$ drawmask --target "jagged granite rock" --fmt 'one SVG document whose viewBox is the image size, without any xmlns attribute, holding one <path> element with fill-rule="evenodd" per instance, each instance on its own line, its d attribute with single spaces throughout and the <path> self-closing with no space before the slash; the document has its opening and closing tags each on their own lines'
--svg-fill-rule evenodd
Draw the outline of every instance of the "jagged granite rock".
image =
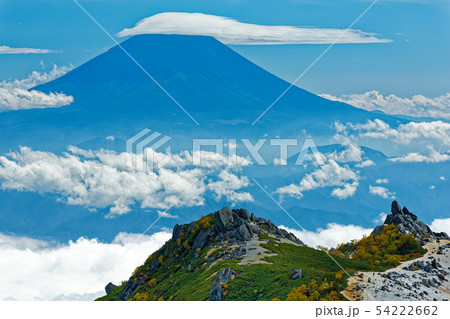
<svg viewBox="0 0 450 319">
<path fill-rule="evenodd" d="M 216 276 L 211 285 L 210 292 L 210 297 L 206 300 L 211 301 L 221 301 L 224 299 L 224 295 L 225 289 L 226 288 L 222 287 L 235 277 L 236 273 L 235 271 L 228 267 L 221 270 L 219 272 Z"/>
<path fill-rule="evenodd" d="M 240 218 L 244 219 L 245 220 L 249 220 L 250 218 L 249 212 L 245 209 L 237 209 L 235 210 L 234 210 Z"/>
<path fill-rule="evenodd" d="M 105 290 L 106 294 L 107 294 L 112 290 L 118 287 L 119 286 L 114 285 L 114 284 L 110 282 L 106 285 Z"/>
<path fill-rule="evenodd" d="M 236 238 L 236 240 L 241 241 L 246 241 L 250 240 L 252 236 L 245 224 L 243 224 L 241 225 L 231 233 L 230 238 Z"/>
<path fill-rule="evenodd" d="M 300 279 L 302 276 L 302 269 L 292 269 L 291 272 L 292 274 L 290 278 L 291 279 L 295 280 L 296 279 Z"/>
<path fill-rule="evenodd" d="M 423 240 L 450 239 L 446 233 L 436 233 L 431 230 L 428 225 L 423 222 L 419 220 L 417 216 L 409 211 L 406 207 L 401 208 L 401 207 L 397 201 L 393 201 L 391 205 L 391 213 L 386 218 L 383 225 L 376 226 L 372 234 L 379 235 L 381 234 L 384 225 L 394 225 L 398 228 L 401 233 L 414 235 L 416 239 L 420 241 Z"/>
<path fill-rule="evenodd" d="M 194 229 L 196 224 L 196 221 L 192 221 L 189 225 L 187 229 L 188 232 Z"/>
<path fill-rule="evenodd" d="M 216 239 L 221 238 L 229 238 L 234 239 L 239 242 L 250 240 L 253 235 L 261 234 L 265 231 L 279 238 L 287 239 L 301 245 L 304 245 L 295 235 L 277 227 L 270 221 L 263 218 L 256 218 L 252 213 L 251 216 L 246 209 L 235 209 L 231 210 L 227 207 L 224 207 L 215 213 L 215 223 L 214 230 L 217 235 Z"/>
<path fill-rule="evenodd" d="M 232 229 L 232 224 L 234 221 L 234 219 L 232 211 L 227 207 L 223 207 L 222 209 L 215 213 L 216 220 L 215 223 L 215 230 L 218 232 L 224 232 Z"/>
<path fill-rule="evenodd" d="M 120 297 L 120 300 L 124 301 L 128 300 L 128 299 L 139 286 L 139 283 L 134 281 L 130 278 L 130 279 L 124 289 Z"/>
<path fill-rule="evenodd" d="M 158 269 L 159 265 L 159 263 L 160 262 L 156 261 L 155 262 L 154 261 L 150 267 L 150 272 L 152 272 Z"/>
<path fill-rule="evenodd" d="M 176 242 L 179 237 L 180 239 L 182 233 L 186 231 L 186 226 L 184 225 L 180 225 L 176 224 L 174 227 L 173 232 L 172 239 Z"/>
<path fill-rule="evenodd" d="M 212 229 L 202 229 L 199 233 L 195 239 L 193 243 L 192 249 L 195 250 L 199 248 L 201 249 L 205 247 L 208 241 L 209 237 L 212 232 Z"/>
</svg>

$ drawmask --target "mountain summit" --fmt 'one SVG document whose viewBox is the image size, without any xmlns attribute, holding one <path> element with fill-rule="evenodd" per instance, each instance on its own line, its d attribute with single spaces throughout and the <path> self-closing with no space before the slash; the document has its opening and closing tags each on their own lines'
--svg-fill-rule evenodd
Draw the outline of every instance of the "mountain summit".
<svg viewBox="0 0 450 319">
<path fill-rule="evenodd" d="M 195 117 L 203 122 L 239 120 L 250 123 L 288 87 L 288 83 L 251 62 L 214 38 L 205 36 L 169 35 L 137 35 L 120 44 L 168 92 Z M 127 118 L 131 115 L 140 115 L 168 119 L 185 120 L 185 115 L 154 81 L 140 69 L 120 47 L 116 46 L 103 54 L 91 60 L 60 78 L 35 88 L 47 92 L 61 91 L 76 97 L 75 105 L 68 108 L 73 112 L 78 111 L 103 112 Z M 294 86 L 272 112 L 279 115 L 280 111 L 291 116 L 304 116 L 329 111 L 355 110 L 350 106 L 326 100 Z"/>
<path fill-rule="evenodd" d="M 185 145 L 192 145 L 192 135 L 208 138 L 214 131 L 214 137 L 240 134 L 246 138 L 259 137 L 270 131 L 273 135 L 288 136 L 299 134 L 304 128 L 311 134 L 332 136 L 334 131 L 330 128 L 335 121 L 349 122 L 379 118 L 391 124 L 399 120 L 391 116 L 375 114 L 341 103 L 327 100 L 294 85 L 257 124 L 252 126 L 253 121 L 291 85 L 253 63 L 212 37 L 180 35 L 137 35 L 126 40 L 120 44 L 144 69 L 141 69 L 118 45 L 55 80 L 33 88 L 45 92 L 63 92 L 74 97 L 74 102 L 67 107 L 0 113 L 0 126 L 5 127 L 4 144 L 7 150 L 16 144 L 39 148 L 43 145 L 62 151 L 69 144 L 75 144 L 112 135 L 127 139 L 146 127 L 174 137 L 180 136 L 189 140 Z M 185 112 L 164 92 L 163 87 L 200 125 L 200 129 Z M 143 70 L 151 74 L 152 80 Z"/>
</svg>

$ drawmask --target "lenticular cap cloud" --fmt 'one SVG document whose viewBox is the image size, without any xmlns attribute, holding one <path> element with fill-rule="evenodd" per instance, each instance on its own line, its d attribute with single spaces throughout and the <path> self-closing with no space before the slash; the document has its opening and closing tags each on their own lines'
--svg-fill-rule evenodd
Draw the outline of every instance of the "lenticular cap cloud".
<svg viewBox="0 0 450 319">
<path fill-rule="evenodd" d="M 269 45 L 292 44 L 328 44 L 332 43 L 341 36 L 344 30 L 331 28 L 311 28 L 291 26 L 274 26 L 243 23 L 233 19 L 225 17 L 200 13 L 166 12 L 151 16 L 141 20 L 133 28 L 121 30 L 116 36 L 123 37 L 144 34 L 173 34 L 196 35 L 211 36 L 226 44 L 245 45 Z M 364 32 L 350 29 L 341 37 L 337 43 L 387 43 L 392 40 L 378 38 L 377 34 Z"/>
</svg>

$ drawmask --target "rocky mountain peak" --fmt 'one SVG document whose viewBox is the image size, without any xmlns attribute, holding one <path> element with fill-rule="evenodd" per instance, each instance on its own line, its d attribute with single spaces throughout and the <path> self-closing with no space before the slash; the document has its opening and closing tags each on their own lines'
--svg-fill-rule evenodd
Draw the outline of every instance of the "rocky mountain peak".
<svg viewBox="0 0 450 319">
<path fill-rule="evenodd" d="M 295 235 L 277 227 L 269 220 L 262 218 L 255 217 L 254 213 L 250 214 L 246 209 L 232 209 L 224 207 L 213 214 L 213 221 L 214 225 L 212 227 L 202 228 L 195 238 L 193 245 L 193 249 L 202 248 L 206 247 L 208 243 L 221 241 L 226 238 L 230 238 L 232 242 L 245 242 L 250 240 L 254 235 L 258 235 L 265 232 L 279 238 L 283 238 L 294 242 L 301 245 L 304 245 Z M 176 241 L 180 238 L 182 233 L 193 230 L 197 222 L 195 221 L 187 225 L 175 225 L 173 231 L 172 240 Z"/>
<path fill-rule="evenodd" d="M 417 240 L 422 241 L 427 241 L 439 239 L 450 239 L 448 235 L 444 232 L 440 233 L 433 232 L 428 225 L 423 222 L 419 220 L 417 216 L 409 211 L 406 207 L 401 208 L 401 207 L 397 201 L 393 201 L 391 205 L 391 214 L 387 215 L 383 225 L 377 226 L 372 233 L 376 235 L 380 235 L 384 225 L 394 225 L 398 228 L 401 233 L 414 235 Z"/>
<path fill-rule="evenodd" d="M 164 266 L 168 272 L 168 265 L 176 261 L 179 267 L 176 269 L 183 267 L 189 272 L 196 272 L 204 265 L 210 265 L 221 260 L 233 260 L 239 258 L 248 260 L 248 265 L 266 256 L 266 249 L 260 245 L 261 240 L 259 235 L 268 235 L 280 242 L 285 242 L 289 241 L 296 246 L 305 246 L 295 235 L 277 227 L 269 220 L 256 217 L 245 209 L 231 209 L 226 206 L 214 213 L 203 216 L 197 221 L 182 225 L 176 224 L 172 233 L 172 238 L 163 245 L 158 251 L 154 253 L 157 258 L 152 255 L 148 258 L 148 263 L 145 267 L 145 271 L 137 272 L 130 278 L 120 294 L 120 300 L 128 300 L 138 289 L 144 285 L 142 273 L 153 274 Z M 235 271 L 228 268 L 220 270 L 211 286 L 209 300 L 224 300 L 224 291 L 223 286 L 236 275 Z M 117 287 L 109 283 L 105 289 L 108 293 Z M 302 277 L 301 270 L 296 270 L 294 279 Z M 205 251 L 203 263 L 195 263 Z M 218 251 L 214 255 L 212 251 Z"/>
</svg>

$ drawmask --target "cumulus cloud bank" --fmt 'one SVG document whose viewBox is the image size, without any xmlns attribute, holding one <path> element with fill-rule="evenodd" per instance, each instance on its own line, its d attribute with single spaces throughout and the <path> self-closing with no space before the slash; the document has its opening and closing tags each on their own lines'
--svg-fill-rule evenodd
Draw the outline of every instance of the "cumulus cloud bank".
<svg viewBox="0 0 450 319">
<path fill-rule="evenodd" d="M 7 46 L 0 46 L 0 54 L 42 54 L 53 53 L 57 53 L 60 51 L 55 51 L 46 49 L 26 48 L 15 48 Z"/>
<path fill-rule="evenodd" d="M 442 219 L 434 219 L 430 226 L 433 231 L 436 232 L 445 232 L 450 235 L 450 218 L 446 218 Z"/>
<path fill-rule="evenodd" d="M 336 139 L 341 139 L 346 140 L 361 137 L 390 140 L 400 144 L 408 144 L 414 140 L 425 139 L 447 145 L 450 145 L 450 123 L 441 121 L 423 122 L 410 122 L 405 124 L 401 124 L 395 129 L 385 122 L 379 119 L 369 120 L 365 123 L 349 123 L 343 124 L 336 121 L 335 126 L 337 132 Z"/>
<path fill-rule="evenodd" d="M 315 231 L 293 229 L 282 226 L 280 227 L 292 233 L 308 246 L 313 247 L 321 246 L 329 248 L 334 248 L 342 243 L 346 243 L 354 239 L 359 239 L 366 235 L 370 234 L 372 231 L 372 229 L 362 228 L 364 227 L 353 225 L 342 225 L 334 223 L 327 224 L 327 228 L 320 228 Z"/>
<path fill-rule="evenodd" d="M 415 152 L 409 153 L 405 155 L 398 157 L 390 158 L 389 161 L 398 162 L 419 162 L 436 163 L 450 161 L 450 156 L 449 152 L 445 153 L 441 153 L 437 151 L 432 147 L 429 147 L 429 155 L 423 155 L 419 153 Z"/>
<path fill-rule="evenodd" d="M 207 187 L 211 190 L 214 191 L 217 196 L 218 201 L 223 197 L 227 198 L 228 201 L 237 202 L 253 202 L 253 198 L 251 194 L 247 192 L 237 192 L 235 191 L 246 187 L 249 185 L 249 181 L 248 177 L 244 176 L 238 176 L 233 174 L 226 170 L 222 170 L 219 175 L 219 180 L 210 182 Z"/>
<path fill-rule="evenodd" d="M 303 192 L 325 187 L 334 187 L 330 195 L 340 199 L 344 199 L 354 195 L 359 185 L 359 177 L 358 173 L 354 171 L 347 165 L 339 163 L 358 162 L 361 168 L 366 161 L 370 161 L 369 167 L 373 162 L 368 159 L 363 158 L 364 153 L 360 147 L 351 143 L 346 149 L 340 152 L 335 152 L 321 155 L 325 164 L 317 167 L 314 171 L 305 175 L 302 179 L 299 184 L 292 184 L 278 188 L 276 192 L 281 195 L 285 195 L 298 198 L 303 196 Z"/>
<path fill-rule="evenodd" d="M 450 92 L 437 97 L 431 98 L 420 95 L 415 95 L 410 98 L 403 98 L 392 94 L 385 96 L 381 94 L 378 91 L 374 90 L 372 91 L 360 94 L 349 94 L 338 97 L 328 94 L 319 95 L 330 100 L 342 102 L 349 104 L 358 108 L 364 109 L 368 111 L 373 111 L 378 110 L 388 114 L 401 115 L 405 115 L 417 117 L 426 117 L 450 119 Z"/>
<path fill-rule="evenodd" d="M 257 45 L 300 44 L 329 44 L 334 42 L 343 34 L 344 30 L 340 29 L 312 28 L 289 26 L 274 26 L 243 23 L 236 20 L 225 17 L 199 13 L 169 12 L 165 12 L 148 17 L 140 21 L 132 28 L 123 30 L 117 34 L 120 37 L 143 34 L 178 34 L 211 36 L 226 44 Z M 384 43 L 391 42 L 391 40 L 379 38 L 376 34 L 364 32 L 357 30 L 348 30 L 340 39 L 337 43 Z"/>
<path fill-rule="evenodd" d="M 332 190 L 331 195 L 343 199 L 354 195 L 357 189 L 359 176 L 347 166 L 340 166 L 335 160 L 329 160 L 326 164 L 321 166 L 311 173 L 305 175 L 302 179 L 299 184 L 292 184 L 277 189 L 277 193 L 281 195 L 286 195 L 295 197 L 299 197 L 303 196 L 303 192 L 325 187 L 338 187 Z"/>
<path fill-rule="evenodd" d="M 192 154 L 187 152 L 166 155 L 162 153 L 154 152 L 155 158 L 169 157 L 166 166 L 149 172 L 143 163 L 145 156 L 126 153 L 118 153 L 106 150 L 94 151 L 85 150 L 70 146 L 68 151 L 60 155 L 49 152 L 35 151 L 27 147 L 21 147 L 19 151 L 10 153 L 6 156 L 0 156 L 0 184 L 3 189 L 25 190 L 35 192 L 60 194 L 65 202 L 70 205 L 79 205 L 91 208 L 109 208 L 110 215 L 118 215 L 130 212 L 133 206 L 138 202 L 142 208 L 166 209 L 172 206 L 179 207 L 189 207 L 203 205 L 205 192 L 209 189 L 213 191 L 220 197 L 225 196 L 228 200 L 239 201 L 249 201 L 253 199 L 250 194 L 237 192 L 237 190 L 248 185 L 247 177 L 237 177 L 224 166 L 230 159 L 218 158 L 227 156 L 214 153 L 202 151 L 202 157 L 209 160 L 204 161 L 200 167 L 192 167 Z M 219 180 L 208 183 L 204 175 L 219 172 Z M 141 163 L 140 169 L 127 165 L 134 159 Z"/>
<path fill-rule="evenodd" d="M 37 85 L 48 82 L 61 76 L 70 70 L 72 67 L 58 67 L 55 65 L 51 71 L 42 73 L 34 71 L 27 78 L 19 80 L 5 80 L 0 83 L 0 112 L 15 110 L 60 107 L 68 105 L 74 101 L 73 97 L 60 93 L 51 93 L 47 94 L 36 90 L 28 90 Z"/>
<path fill-rule="evenodd" d="M 104 294 L 104 286 L 109 282 L 119 283 L 129 277 L 137 265 L 142 264 L 150 254 L 160 248 L 172 235 L 168 232 L 163 231 L 150 235 L 143 235 L 124 233 L 119 233 L 112 243 L 103 243 L 95 239 L 81 238 L 63 245 L 56 245 L 43 241 L 22 237 L 8 236 L 0 233 L 0 268 L 2 272 L 0 279 L 0 300 L 76 300 L 91 287 L 91 288 L 81 300 L 88 299 L 92 300 Z M 126 251 L 125 256 L 118 261 L 92 288 L 91 285 Z"/>
</svg>

